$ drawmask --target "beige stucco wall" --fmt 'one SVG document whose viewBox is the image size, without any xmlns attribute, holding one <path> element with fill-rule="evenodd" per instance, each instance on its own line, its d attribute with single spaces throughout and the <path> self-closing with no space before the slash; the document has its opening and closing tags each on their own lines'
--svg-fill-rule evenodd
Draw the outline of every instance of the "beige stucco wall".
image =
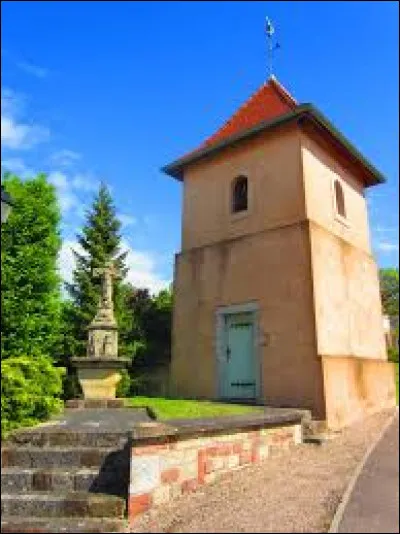
<svg viewBox="0 0 400 534">
<path fill-rule="evenodd" d="M 312 268 L 317 350 L 322 362 L 327 426 L 333 429 L 348 425 L 367 414 L 395 405 L 394 367 L 387 359 L 383 327 L 381 301 L 377 266 L 371 253 L 367 206 L 361 182 L 337 161 L 331 154 L 302 132 L 301 146 L 307 218 L 310 222 L 310 249 Z M 343 188 L 346 211 L 346 219 L 337 218 L 333 185 L 335 179 L 339 180 Z"/>
<path fill-rule="evenodd" d="M 217 394 L 216 335 L 216 312 L 218 307 L 257 301 L 259 306 L 260 332 L 258 349 L 262 387 L 262 397 L 268 404 L 276 406 L 300 406 L 313 409 L 315 416 L 324 417 L 323 389 L 321 363 L 316 353 L 310 270 L 310 261 L 307 223 L 302 223 L 267 231 L 184 252 L 176 258 L 172 360 L 171 367 L 171 394 L 190 397 L 216 398 Z"/>
<path fill-rule="evenodd" d="M 393 363 L 387 361 L 344 357 L 322 357 L 326 403 L 326 421 L 329 428 L 336 429 L 350 424 L 368 414 L 387 408 L 394 407 L 396 403 L 395 390 L 395 368 Z"/>
<path fill-rule="evenodd" d="M 307 218 L 317 223 L 335 235 L 363 250 L 370 253 L 370 238 L 367 208 L 362 185 L 350 172 L 339 164 L 335 158 L 308 136 L 302 132 L 301 143 L 302 164 L 303 168 Z M 346 211 L 346 221 L 340 220 L 336 215 L 333 186 L 335 178 L 339 180 L 343 188 Z"/>
<path fill-rule="evenodd" d="M 303 220 L 305 216 L 304 194 L 301 176 L 300 139 L 300 132 L 293 127 L 271 132 L 243 142 L 235 147 L 231 147 L 208 159 L 191 166 L 185 171 L 184 180 L 182 236 L 182 251 L 227 239 L 257 232 L 270 228 Z M 248 176 L 249 196 L 249 213 L 244 217 L 240 214 L 232 215 L 230 199 L 231 183 L 240 173 Z"/>
<path fill-rule="evenodd" d="M 302 131 L 301 138 L 301 147 L 307 217 L 311 222 L 311 245 L 318 353 L 322 355 L 336 355 L 386 359 L 386 349 L 383 330 L 381 305 L 377 267 L 371 254 L 367 206 L 361 182 L 337 161 L 328 151 Z M 343 188 L 346 212 L 345 221 L 336 215 L 333 184 L 335 179 L 339 180 Z"/>
<path fill-rule="evenodd" d="M 322 355 L 358 356 L 357 357 L 386 359 L 386 353 L 377 267 L 372 257 L 368 254 L 330 233 L 315 223 L 311 223 L 311 248 L 313 272 L 314 295 L 318 353 Z"/>
</svg>

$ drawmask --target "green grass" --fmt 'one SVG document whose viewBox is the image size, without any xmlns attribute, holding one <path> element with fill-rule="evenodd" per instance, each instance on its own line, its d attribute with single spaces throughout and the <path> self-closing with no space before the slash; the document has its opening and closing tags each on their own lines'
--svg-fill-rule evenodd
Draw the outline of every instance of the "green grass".
<svg viewBox="0 0 400 534">
<path fill-rule="evenodd" d="M 250 406 L 231 404 L 226 404 L 217 402 L 205 401 L 188 400 L 138 396 L 133 398 L 126 399 L 128 405 L 133 407 L 138 406 L 147 406 L 153 411 L 158 419 L 193 418 L 213 417 L 244 414 L 258 412 L 263 408 L 254 406 Z"/>
</svg>

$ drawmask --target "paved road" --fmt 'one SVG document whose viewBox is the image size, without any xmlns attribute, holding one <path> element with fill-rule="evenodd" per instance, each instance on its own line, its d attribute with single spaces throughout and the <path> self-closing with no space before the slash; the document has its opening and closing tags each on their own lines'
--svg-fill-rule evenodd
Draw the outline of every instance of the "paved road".
<svg viewBox="0 0 400 534">
<path fill-rule="evenodd" d="M 343 533 L 399 533 L 399 414 L 396 418 L 377 445 L 368 459 L 355 485 L 337 531 Z"/>
</svg>

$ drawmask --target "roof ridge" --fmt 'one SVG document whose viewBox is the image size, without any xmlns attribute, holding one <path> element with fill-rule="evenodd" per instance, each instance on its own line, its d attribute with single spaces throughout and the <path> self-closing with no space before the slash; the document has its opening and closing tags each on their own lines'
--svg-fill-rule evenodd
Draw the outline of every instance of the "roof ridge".
<svg viewBox="0 0 400 534">
<path fill-rule="evenodd" d="M 234 114 L 229 117 L 215 133 L 210 136 L 200 145 L 200 149 L 215 142 L 216 138 L 223 134 L 230 125 L 234 124 L 237 118 L 245 114 L 249 106 L 258 99 L 262 92 L 270 88 L 275 94 L 280 101 L 291 109 L 295 109 L 298 103 L 286 89 L 281 84 L 273 74 L 267 81 L 264 81 L 262 85 L 250 95 L 246 101 L 238 108 Z"/>
<path fill-rule="evenodd" d="M 236 110 L 214 133 L 206 138 L 198 147 L 187 154 L 188 155 L 196 152 L 212 145 L 222 138 L 230 137 L 233 133 L 247 128 L 253 126 L 259 122 L 277 115 L 281 115 L 290 110 L 295 110 L 299 104 L 273 75 L 269 79 L 264 81 Z"/>
<path fill-rule="evenodd" d="M 254 99 L 259 92 L 266 87 L 267 83 L 265 81 L 261 86 L 256 89 L 238 109 L 231 115 L 215 133 L 210 136 L 201 144 L 199 148 L 200 148 L 212 141 L 210 140 L 212 139 L 227 126 L 232 123 L 232 121 L 236 118 L 239 113 L 242 113 L 245 108 L 249 106 L 250 102 Z"/>
<path fill-rule="evenodd" d="M 279 81 L 274 75 L 271 75 L 270 80 L 270 82 L 274 85 L 277 90 L 277 94 L 283 99 L 286 104 L 297 106 L 298 102 L 289 92 Z"/>
</svg>

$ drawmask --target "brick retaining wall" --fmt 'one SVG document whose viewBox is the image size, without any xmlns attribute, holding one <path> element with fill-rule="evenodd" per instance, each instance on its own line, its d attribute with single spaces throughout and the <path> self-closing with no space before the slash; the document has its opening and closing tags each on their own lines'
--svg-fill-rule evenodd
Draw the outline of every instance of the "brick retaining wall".
<svg viewBox="0 0 400 534">
<path fill-rule="evenodd" d="M 275 449 L 287 449 L 302 442 L 302 428 L 300 420 L 292 424 L 270 425 L 246 428 L 218 430 L 203 427 L 196 435 L 177 435 L 177 428 L 173 433 L 168 425 L 161 425 L 164 429 L 155 436 L 134 440 L 131 459 L 131 471 L 128 506 L 128 517 L 131 522 L 139 515 L 153 507 L 161 505 L 187 492 L 195 491 L 200 485 L 212 482 L 222 473 L 262 461 Z M 153 423 L 155 429 L 157 425 Z"/>
</svg>

